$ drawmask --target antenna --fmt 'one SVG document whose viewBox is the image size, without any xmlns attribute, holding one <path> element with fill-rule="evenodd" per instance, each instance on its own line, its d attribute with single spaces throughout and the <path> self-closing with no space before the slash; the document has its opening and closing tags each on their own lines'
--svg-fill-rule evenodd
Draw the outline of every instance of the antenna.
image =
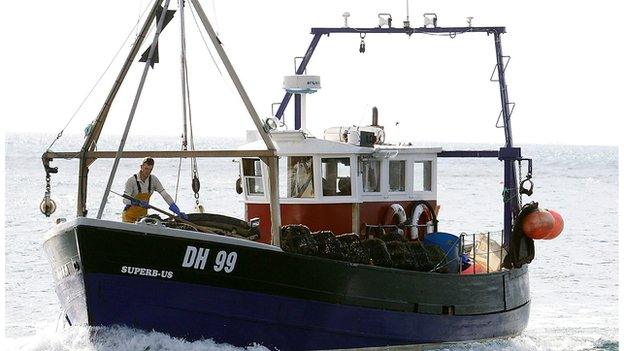
<svg viewBox="0 0 624 351">
<path fill-rule="evenodd" d="M 348 22 L 348 18 L 350 15 L 350 13 L 348 12 L 344 12 L 342 16 L 343 16 L 344 20 L 344 28 L 348 28 L 349 27 Z"/>
<path fill-rule="evenodd" d="M 406 14 L 406 19 L 403 23 L 403 27 L 405 28 L 409 28 L 410 27 L 409 14 L 409 0 L 406 0 L 406 10 L 407 16 Z"/>
</svg>

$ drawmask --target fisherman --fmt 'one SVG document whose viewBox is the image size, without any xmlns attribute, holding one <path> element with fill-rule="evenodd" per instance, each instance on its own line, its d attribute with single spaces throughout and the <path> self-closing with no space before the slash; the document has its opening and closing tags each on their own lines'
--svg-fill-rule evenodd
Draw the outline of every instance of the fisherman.
<svg viewBox="0 0 624 351">
<path fill-rule="evenodd" d="M 143 216 L 147 215 L 147 208 L 149 208 L 149 201 L 151 194 L 155 191 L 159 192 L 168 205 L 170 210 L 180 217 L 188 220 L 188 215 L 181 211 L 169 194 L 165 191 L 160 181 L 155 175 L 150 175 L 154 166 L 154 158 L 148 157 L 143 160 L 138 173 L 128 178 L 125 185 L 124 194 L 132 197 L 137 200 L 122 199 L 125 205 L 126 205 L 122 213 L 122 218 L 123 222 L 133 223 Z"/>
</svg>

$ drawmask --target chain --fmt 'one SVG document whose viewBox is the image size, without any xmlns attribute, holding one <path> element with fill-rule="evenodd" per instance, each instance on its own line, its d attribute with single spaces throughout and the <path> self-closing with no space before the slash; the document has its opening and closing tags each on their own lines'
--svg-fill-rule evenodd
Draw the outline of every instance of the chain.
<svg viewBox="0 0 624 351">
<path fill-rule="evenodd" d="M 44 197 L 46 201 L 50 199 L 51 190 L 51 186 L 50 184 L 51 178 L 49 174 L 50 173 L 46 173 L 46 180 L 45 193 Z"/>
<path fill-rule="evenodd" d="M 50 173 L 46 171 L 46 184 L 44 198 L 39 206 L 41 212 L 47 217 L 54 213 L 56 209 L 56 203 L 50 198 L 51 190 L 50 179 L 51 181 Z"/>
</svg>

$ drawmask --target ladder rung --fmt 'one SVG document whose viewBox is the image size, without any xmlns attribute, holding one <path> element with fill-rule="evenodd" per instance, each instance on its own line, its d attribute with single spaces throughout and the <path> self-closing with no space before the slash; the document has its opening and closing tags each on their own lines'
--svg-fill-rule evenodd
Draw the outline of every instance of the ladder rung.
<svg viewBox="0 0 624 351">
<path fill-rule="evenodd" d="M 490 78 L 490 81 L 494 82 L 498 82 L 499 81 L 498 78 L 494 78 L 494 76 L 497 70 L 498 64 L 495 64 L 493 71 Z M 510 56 L 502 56 L 503 60 L 507 59 L 506 60 L 505 64 L 504 62 L 503 73 L 505 73 L 508 64 L 510 60 Z"/>
<path fill-rule="evenodd" d="M 499 125 L 500 120 L 503 114 L 503 110 L 501 108 L 495 127 L 498 128 L 502 128 L 505 126 L 503 125 Z M 506 105 L 511 105 L 511 109 L 509 114 L 509 118 L 511 118 L 512 115 L 515 108 L 515 102 L 510 102 Z"/>
</svg>

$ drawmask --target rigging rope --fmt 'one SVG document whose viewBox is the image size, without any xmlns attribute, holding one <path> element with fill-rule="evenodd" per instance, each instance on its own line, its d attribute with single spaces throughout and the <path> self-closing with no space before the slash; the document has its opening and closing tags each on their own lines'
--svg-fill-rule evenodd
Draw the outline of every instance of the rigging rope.
<svg viewBox="0 0 624 351">
<path fill-rule="evenodd" d="M 194 21 L 206 48 L 207 49 L 210 56 L 220 75 L 223 77 L 223 74 L 218 65 L 205 39 L 202 31 L 200 28 L 195 15 L 195 12 L 192 6 L 190 6 L 192 16 L 193 16 Z"/>
<path fill-rule="evenodd" d="M 188 83 L 188 73 L 187 62 L 185 59 L 184 64 L 185 68 L 184 72 L 185 72 L 186 91 L 187 97 L 186 97 L 188 109 L 188 116 L 190 136 L 190 146 L 191 150 L 195 150 L 194 138 L 191 107 L 190 90 Z M 200 187 L 198 171 L 197 161 L 196 157 L 191 157 L 191 168 L 193 176 L 192 181 L 192 188 L 194 192 L 195 197 L 197 206 L 200 206 L 199 201 L 199 189 Z"/>
<path fill-rule="evenodd" d="M 74 112 L 69 120 L 49 146 L 48 146 L 46 150 L 50 150 L 50 149 L 60 138 L 65 130 L 78 113 L 86 101 L 91 95 L 95 89 L 99 84 L 101 80 L 108 71 L 115 60 L 128 41 L 128 40 L 132 34 L 137 28 L 140 22 L 138 20 L 137 22 L 128 34 L 108 65 L 104 71 L 99 77 L 89 92 L 84 98 Z M 143 17 L 147 11 L 154 0 L 151 0 L 145 8 L 139 19 Z"/>
<path fill-rule="evenodd" d="M 187 111 L 186 76 L 185 72 L 186 50 L 185 24 L 184 19 L 184 0 L 178 0 L 178 5 L 180 17 L 180 68 L 182 100 L 182 122 L 183 126 L 181 151 L 187 151 Z M 179 159 L 178 170 L 176 182 L 176 190 L 174 199 L 177 203 L 178 192 L 179 194 L 179 187 L 181 170 L 182 156 Z"/>
<path fill-rule="evenodd" d="M 212 6 L 215 23 L 215 32 L 217 35 L 218 37 L 219 33 L 219 26 L 218 17 L 216 9 L 216 0 L 212 0 Z"/>
<path fill-rule="evenodd" d="M 182 157 L 180 157 L 179 160 L 178 170 L 176 184 L 176 188 L 175 192 L 174 201 L 175 202 L 177 203 L 177 199 L 178 195 L 180 180 L 181 166 Z M 181 150 L 184 150 L 184 147 L 182 147 Z"/>
<path fill-rule="evenodd" d="M 188 68 L 186 53 L 186 42 L 184 16 L 184 0 L 179 0 L 181 31 L 181 67 L 182 89 L 183 121 L 182 150 L 188 150 L 188 142 L 187 131 L 190 131 L 190 149 L 195 150 L 193 131 L 189 81 Z M 197 161 L 195 157 L 191 157 L 190 162 L 192 177 L 192 188 L 196 201 L 196 205 L 200 208 L 199 197 L 199 191 L 200 185 L 198 173 Z M 179 189 L 182 157 L 180 157 L 179 162 L 176 189 L 175 200 L 176 202 Z M 188 129 L 187 126 L 187 119 L 188 121 Z"/>
</svg>

